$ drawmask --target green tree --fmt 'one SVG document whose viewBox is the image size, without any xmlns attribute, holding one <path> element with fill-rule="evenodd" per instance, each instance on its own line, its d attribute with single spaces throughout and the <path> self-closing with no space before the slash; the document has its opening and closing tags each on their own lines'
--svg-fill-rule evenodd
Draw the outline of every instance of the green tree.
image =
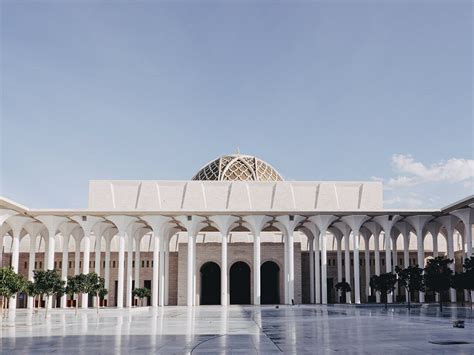
<svg viewBox="0 0 474 355">
<path fill-rule="evenodd" d="M 437 257 L 428 260 L 425 270 L 424 278 L 426 287 L 439 295 L 439 301 L 440 311 L 442 311 L 443 299 L 443 295 L 446 291 L 450 289 L 451 285 L 451 279 L 453 272 L 449 267 L 453 262 L 453 260 L 442 257 Z"/>
<path fill-rule="evenodd" d="M 26 286 L 26 281 L 22 275 L 15 273 L 12 267 L 8 266 L 0 268 L 0 294 L 2 302 L 0 308 L 0 314 L 2 315 L 8 301 L 12 298 L 18 293 L 23 291 Z"/>
<path fill-rule="evenodd" d="M 86 278 L 85 293 L 92 294 L 96 297 L 96 302 L 97 314 L 99 311 L 99 301 L 100 293 L 104 291 L 105 289 L 105 279 L 99 276 L 94 272 L 93 272 L 86 275 Z"/>
<path fill-rule="evenodd" d="M 136 288 L 132 291 L 132 295 L 140 299 L 140 303 L 142 307 L 143 305 L 143 300 L 145 297 L 149 297 L 151 295 L 151 291 L 147 288 Z"/>
<path fill-rule="evenodd" d="M 104 284 L 104 288 L 102 288 L 99 292 L 99 298 L 100 300 L 104 300 L 105 298 L 108 293 L 108 291 L 105 287 L 105 286 Z"/>
<path fill-rule="evenodd" d="M 467 288 L 467 275 L 464 271 L 460 273 L 454 273 L 451 277 L 451 287 L 455 289 L 456 290 L 461 291 L 462 295 L 462 306 L 464 306 L 464 292 Z"/>
<path fill-rule="evenodd" d="M 49 304 L 49 300 L 50 296 L 61 296 L 65 291 L 64 287 L 65 281 L 61 279 L 60 275 L 54 270 L 34 270 L 34 282 L 37 288 L 40 295 L 46 297 L 46 303 L 45 318 L 47 317 Z"/>
<path fill-rule="evenodd" d="M 334 286 L 336 290 L 336 291 L 340 291 L 343 296 L 344 301 L 346 298 L 347 292 L 351 292 L 351 287 L 349 283 L 345 281 L 343 281 L 338 283 Z"/>
<path fill-rule="evenodd" d="M 384 273 L 379 275 L 373 275 L 370 280 L 370 285 L 376 292 L 380 292 L 385 298 L 385 308 L 387 308 L 388 298 L 388 294 L 394 291 L 397 280 L 396 275 L 392 273 Z"/>
<path fill-rule="evenodd" d="M 408 309 L 410 309 L 411 301 L 411 293 L 417 291 L 424 291 L 425 288 L 423 274 L 423 269 L 417 265 L 415 266 L 409 266 L 403 269 L 397 266 L 396 265 L 395 270 L 398 276 L 398 283 L 406 289 L 408 294 L 407 301 Z"/>
<path fill-rule="evenodd" d="M 31 281 L 27 281 L 26 288 L 25 288 L 27 295 L 33 298 L 33 308 L 37 314 L 38 310 L 35 306 L 35 304 L 36 298 L 40 296 L 40 292 L 38 288 L 36 283 Z M 40 302 L 40 299 L 38 299 L 38 306 Z"/>
<path fill-rule="evenodd" d="M 77 315 L 79 301 L 80 295 L 81 295 L 87 291 L 87 276 L 83 273 L 70 277 L 68 277 L 67 283 L 65 291 L 67 295 L 71 296 L 72 300 L 76 294 L 77 298 L 75 306 L 75 314 Z"/>
</svg>

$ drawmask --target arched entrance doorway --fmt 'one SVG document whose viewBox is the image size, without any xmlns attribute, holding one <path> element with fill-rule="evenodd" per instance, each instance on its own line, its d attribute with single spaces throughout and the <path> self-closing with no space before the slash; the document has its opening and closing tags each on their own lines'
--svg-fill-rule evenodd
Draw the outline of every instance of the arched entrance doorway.
<svg viewBox="0 0 474 355">
<path fill-rule="evenodd" d="M 218 264 L 211 262 L 207 262 L 201 266 L 200 271 L 201 282 L 200 297 L 200 305 L 216 305 L 220 304 L 221 275 L 221 270 Z"/>
<path fill-rule="evenodd" d="M 280 302 L 279 272 L 280 270 L 279 266 L 273 261 L 267 261 L 261 265 L 261 304 L 279 304 Z"/>
<path fill-rule="evenodd" d="M 250 267 L 244 262 L 236 262 L 231 266 L 230 271 L 230 304 L 250 304 Z"/>
</svg>

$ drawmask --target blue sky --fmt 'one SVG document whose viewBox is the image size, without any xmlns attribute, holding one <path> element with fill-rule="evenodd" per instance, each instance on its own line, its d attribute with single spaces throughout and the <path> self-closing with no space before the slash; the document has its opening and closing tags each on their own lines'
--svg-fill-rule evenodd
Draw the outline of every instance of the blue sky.
<svg viewBox="0 0 474 355">
<path fill-rule="evenodd" d="M 166 2 L 80 1 L 64 3 L 56 1 L 32 2 L 5 0 L 1 1 L 1 195 L 35 208 L 78 208 L 87 206 L 88 181 L 94 179 L 189 179 L 207 161 L 240 148 L 240 152 L 258 156 L 272 164 L 287 180 L 383 180 L 386 207 L 440 207 L 473 193 L 473 26 L 471 1 L 291 2 L 247 1 Z"/>
</svg>

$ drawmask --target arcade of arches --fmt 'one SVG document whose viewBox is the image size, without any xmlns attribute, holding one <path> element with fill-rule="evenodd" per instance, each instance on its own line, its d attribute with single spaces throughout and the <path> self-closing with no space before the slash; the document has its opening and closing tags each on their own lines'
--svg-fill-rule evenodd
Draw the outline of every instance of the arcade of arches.
<svg viewBox="0 0 474 355">
<path fill-rule="evenodd" d="M 464 259 L 472 255 L 472 228 L 474 221 L 474 197 L 470 196 L 443 208 L 426 210 L 384 210 L 382 198 L 383 185 L 378 182 L 352 182 L 284 181 L 281 175 L 267 163 L 255 157 L 237 154 L 217 158 L 201 169 L 191 181 L 91 181 L 89 189 L 89 208 L 81 210 L 33 210 L 0 196 L 0 266 L 8 265 L 31 280 L 35 269 L 55 269 L 64 280 L 75 274 L 95 272 L 104 278 L 109 291 L 105 301 L 108 306 L 129 307 L 133 305 L 132 288 L 137 287 L 151 288 L 151 296 L 147 303 L 152 306 L 181 305 L 193 306 L 216 304 L 273 304 L 351 302 L 380 302 L 380 297 L 370 289 L 368 281 L 371 275 L 394 271 L 395 266 L 424 265 L 428 257 L 444 255 L 454 260 L 453 269 L 460 270 Z M 75 301 L 85 308 L 94 305 L 87 294 L 73 301 L 66 296 L 48 304 L 67 308 Z M 344 279 L 350 283 L 352 290 L 345 298 L 335 292 L 334 285 Z M 33 299 L 21 295 L 10 302 L 10 307 L 33 307 Z M 398 288 L 389 297 L 389 303 L 406 299 L 406 290 Z M 433 294 L 421 292 L 414 297 L 422 303 L 434 300 Z M 450 301 L 455 302 L 461 299 L 461 295 L 451 288 Z"/>
</svg>

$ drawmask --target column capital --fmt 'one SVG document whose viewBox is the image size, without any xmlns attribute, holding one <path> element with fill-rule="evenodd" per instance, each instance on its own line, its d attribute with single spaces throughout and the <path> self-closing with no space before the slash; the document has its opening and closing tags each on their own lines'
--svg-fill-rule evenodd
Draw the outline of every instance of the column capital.
<svg viewBox="0 0 474 355">
<path fill-rule="evenodd" d="M 239 218 L 231 215 L 214 215 L 209 217 L 211 221 L 217 228 L 223 237 L 227 237 L 233 225 L 235 225 L 238 220 L 239 222 Z"/>
<path fill-rule="evenodd" d="M 61 224 L 68 221 L 68 219 L 64 217 L 62 217 L 51 215 L 40 215 L 42 216 L 37 216 L 34 218 L 44 224 L 48 232 L 49 237 L 54 237 Z"/>
<path fill-rule="evenodd" d="M 312 216 L 308 218 L 311 222 L 315 224 L 319 230 L 321 234 L 325 234 L 327 230 L 332 223 L 338 219 L 339 218 L 333 215 L 315 215 L 317 216 Z"/>
<path fill-rule="evenodd" d="M 265 227 L 272 219 L 271 217 L 264 215 L 248 215 L 243 217 L 244 224 L 251 232 L 254 236 L 256 235 L 260 235 L 261 232 Z"/>
<path fill-rule="evenodd" d="M 192 215 L 190 216 L 180 216 L 176 217 L 176 219 L 187 231 L 189 236 L 191 236 L 196 237 L 199 232 L 202 229 L 206 226 L 205 222 L 206 220 L 204 217 Z"/>
<path fill-rule="evenodd" d="M 426 224 L 433 219 L 433 216 L 429 215 L 415 215 L 413 216 L 409 216 L 405 218 L 405 222 L 406 220 L 413 228 L 418 236 L 423 234 L 423 229 Z"/>
<path fill-rule="evenodd" d="M 6 219 L 6 223 L 10 226 L 14 237 L 19 239 L 22 230 L 27 223 L 35 222 L 32 218 L 18 215 L 14 215 Z"/>
</svg>

